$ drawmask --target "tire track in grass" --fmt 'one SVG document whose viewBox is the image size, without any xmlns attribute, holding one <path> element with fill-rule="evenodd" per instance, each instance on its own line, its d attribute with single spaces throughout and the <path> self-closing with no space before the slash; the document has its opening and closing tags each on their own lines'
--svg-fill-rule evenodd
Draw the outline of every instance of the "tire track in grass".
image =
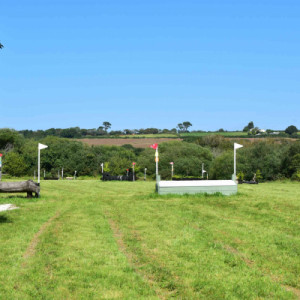
<svg viewBox="0 0 300 300">
<path fill-rule="evenodd" d="M 246 265 L 250 268 L 256 267 L 255 266 L 255 262 L 247 258 L 246 255 L 237 250 L 237 249 L 230 246 L 219 241 L 216 241 L 216 243 L 220 244 L 224 250 L 233 255 L 238 257 L 242 260 L 243 260 Z M 286 290 L 293 293 L 297 298 L 298 299 L 300 299 L 300 290 L 294 287 L 282 284 L 280 282 L 278 279 L 268 275 L 262 270 L 260 270 L 264 276 L 268 277 L 274 282 L 279 283 L 281 287 L 282 287 Z"/>
<path fill-rule="evenodd" d="M 138 257 L 131 252 L 126 245 L 124 241 L 124 236 L 116 222 L 108 216 L 107 216 L 110 227 L 113 233 L 113 235 L 118 245 L 119 250 L 125 255 L 130 265 L 134 270 L 136 273 L 143 277 L 150 287 L 154 290 L 156 294 L 159 299 L 166 299 L 173 296 L 171 295 L 177 292 L 175 291 L 177 290 L 171 290 L 159 287 L 156 281 L 147 274 L 139 268 L 143 266 L 139 264 L 139 262 Z"/>
<path fill-rule="evenodd" d="M 39 230 L 34 236 L 28 246 L 24 254 L 23 255 L 23 259 L 25 260 L 22 265 L 23 268 L 26 267 L 27 262 L 26 261 L 26 260 L 35 255 L 37 244 L 38 246 L 40 236 L 43 234 L 53 221 L 59 217 L 60 213 L 60 211 L 57 211 L 54 216 L 53 216 L 50 218 L 44 223 L 42 225 Z"/>
</svg>

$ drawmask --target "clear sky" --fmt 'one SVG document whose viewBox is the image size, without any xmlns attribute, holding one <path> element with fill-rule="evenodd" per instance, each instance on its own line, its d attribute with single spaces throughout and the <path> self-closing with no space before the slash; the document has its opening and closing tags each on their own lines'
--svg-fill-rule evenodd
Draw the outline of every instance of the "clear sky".
<svg viewBox="0 0 300 300">
<path fill-rule="evenodd" d="M 161 128 L 173 128 L 182 121 L 191 121 L 193 130 L 241 129 L 250 121 L 261 128 L 283 129 L 292 124 L 300 128 L 300 0 L 113 0 L 34 0 L 20 1 L 0 1 L 0 42 L 5 46 L 0 52 L 0 128 L 31 129 L 64 128 L 69 127 L 96 128 L 104 121 L 112 122 L 112 130 L 154 127 Z"/>
</svg>

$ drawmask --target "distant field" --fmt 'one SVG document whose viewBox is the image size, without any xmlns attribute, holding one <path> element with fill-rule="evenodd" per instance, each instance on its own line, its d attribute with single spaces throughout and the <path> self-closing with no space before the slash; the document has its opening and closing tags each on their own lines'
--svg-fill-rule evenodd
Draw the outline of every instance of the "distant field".
<svg viewBox="0 0 300 300">
<path fill-rule="evenodd" d="M 114 138 L 110 139 L 107 138 L 103 139 L 79 139 L 78 141 L 84 142 L 85 143 L 89 145 L 102 145 L 117 146 L 121 146 L 126 144 L 130 144 L 135 147 L 138 148 L 146 148 L 150 146 L 151 144 L 156 143 L 160 143 L 168 141 L 182 140 L 183 139 L 175 138 L 125 138 L 118 138 Z"/>
<path fill-rule="evenodd" d="M 179 135 L 184 137 L 187 136 L 197 136 L 202 137 L 200 136 L 215 135 L 220 135 L 226 137 L 243 136 L 248 136 L 247 132 L 239 132 L 233 131 L 235 132 L 208 132 L 192 133 L 194 132 L 188 133 L 183 133 Z"/>
<path fill-rule="evenodd" d="M 177 134 L 140 134 L 136 135 L 120 135 L 121 138 L 177 138 L 180 136 Z"/>
<path fill-rule="evenodd" d="M 105 182 L 91 181 L 71 181 L 41 182 L 41 199 L 28 199 L 0 193 L 0 203 L 14 203 L 21 209 L 0 213 L 0 299 L 300 299 L 300 225 L 299 221 L 300 207 L 300 183 L 278 182 L 239 186 L 239 193 L 233 196 L 201 195 L 179 196 L 159 196 L 154 193 L 155 182 Z"/>
<path fill-rule="evenodd" d="M 194 132 L 189 132 L 191 133 L 171 134 L 153 134 L 131 135 L 130 138 L 171 138 L 186 137 L 190 136 L 195 137 L 201 137 L 209 135 L 217 135 L 233 137 L 236 136 L 247 136 L 247 132 Z M 121 135 L 120 137 L 124 138 L 128 138 L 128 135 Z"/>
<path fill-rule="evenodd" d="M 177 134 L 141 134 L 131 135 L 109 136 L 109 135 L 97 137 L 89 136 L 85 138 L 79 139 L 80 140 L 102 140 L 106 139 L 110 140 L 129 139 L 127 140 L 140 139 L 161 139 L 165 138 L 170 139 L 176 139 L 186 137 L 202 137 L 210 135 L 218 135 L 230 138 L 235 138 L 233 137 L 242 138 L 252 138 L 250 137 L 249 137 L 247 132 L 239 131 L 234 131 L 230 132 L 193 132 Z M 287 137 L 279 137 L 275 135 L 271 136 L 257 136 L 256 139 L 263 138 L 289 138 Z M 300 136 L 300 132 L 296 133 Z M 105 144 L 105 141 L 100 144 Z M 117 144 L 120 142 L 114 142 Z M 109 144 L 111 144 L 110 141 Z"/>
<path fill-rule="evenodd" d="M 180 137 L 173 135 L 168 135 L 168 137 L 164 135 L 157 134 L 157 135 L 152 134 L 146 135 L 142 135 L 130 136 L 130 138 L 127 136 L 122 136 L 118 138 L 92 138 L 76 139 L 89 145 L 98 145 L 121 146 L 126 144 L 130 144 L 137 148 L 146 148 L 150 145 L 154 143 L 158 143 L 159 144 L 164 142 L 175 141 L 182 141 L 184 137 L 197 137 L 206 136 L 213 133 L 187 133 L 185 134 L 181 134 Z M 285 140 L 298 141 L 295 139 L 284 137 L 276 137 L 278 136 L 270 137 L 255 137 L 257 138 L 249 137 L 246 133 L 242 137 L 241 132 L 234 135 L 231 133 L 226 136 L 226 135 L 216 133 L 214 134 L 222 135 L 227 138 L 231 140 L 244 139 L 253 142 L 259 142 L 264 139 L 268 139 L 277 140 L 280 144 Z"/>
</svg>

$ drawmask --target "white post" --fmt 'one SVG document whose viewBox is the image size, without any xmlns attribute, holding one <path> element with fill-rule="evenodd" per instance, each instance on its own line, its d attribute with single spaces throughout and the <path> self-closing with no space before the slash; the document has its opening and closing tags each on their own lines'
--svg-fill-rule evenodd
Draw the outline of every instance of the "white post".
<svg viewBox="0 0 300 300">
<path fill-rule="evenodd" d="M 234 147 L 234 179 L 236 179 L 236 147 Z"/>
<path fill-rule="evenodd" d="M 174 162 L 170 162 L 171 168 L 171 180 L 172 180 L 174 173 Z"/>
<path fill-rule="evenodd" d="M 204 163 L 202 163 L 202 180 L 204 176 Z"/>
<path fill-rule="evenodd" d="M 0 182 L 2 179 L 2 155 L 0 152 Z"/>
<path fill-rule="evenodd" d="M 38 183 L 40 183 L 40 150 L 43 149 L 47 148 L 49 146 L 41 144 L 39 142 L 38 147 Z"/>
<path fill-rule="evenodd" d="M 146 174 L 147 168 L 145 168 L 144 171 L 144 179 L 146 182 Z"/>
<path fill-rule="evenodd" d="M 135 181 L 135 171 L 134 173 L 135 169 L 134 171 L 135 163 L 133 163 L 133 181 Z"/>
<path fill-rule="evenodd" d="M 233 175 L 234 179 L 232 180 L 236 180 L 236 150 L 243 147 L 244 146 L 237 143 L 234 143 L 234 173 Z"/>
<path fill-rule="evenodd" d="M 46 176 L 45 168 L 44 171 L 44 180 Z"/>
<path fill-rule="evenodd" d="M 158 155 L 158 148 L 157 146 L 155 154 L 156 168 L 156 179 L 158 176 L 158 158 L 159 160 Z"/>
<path fill-rule="evenodd" d="M 76 175 L 77 171 L 75 171 L 74 176 L 74 181 L 76 179 Z"/>
<path fill-rule="evenodd" d="M 38 149 L 38 183 L 40 183 L 40 146 Z"/>
<path fill-rule="evenodd" d="M 102 175 L 103 173 L 103 165 L 105 164 L 101 163 Z"/>
<path fill-rule="evenodd" d="M 62 167 L 61 176 L 63 180 L 63 169 Z"/>
</svg>

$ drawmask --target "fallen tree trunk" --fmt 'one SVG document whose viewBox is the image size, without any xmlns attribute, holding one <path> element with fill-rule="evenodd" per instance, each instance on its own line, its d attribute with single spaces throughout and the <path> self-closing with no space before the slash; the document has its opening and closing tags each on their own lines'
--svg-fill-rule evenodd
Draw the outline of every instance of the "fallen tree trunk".
<svg viewBox="0 0 300 300">
<path fill-rule="evenodd" d="M 13 182 L 0 182 L 0 193 L 17 193 L 26 192 L 27 194 L 27 198 L 31 198 L 32 197 L 32 193 L 35 193 L 35 197 L 39 197 L 40 192 L 40 188 L 39 184 L 32 181 L 33 180 L 27 180 L 29 181 Z"/>
</svg>

